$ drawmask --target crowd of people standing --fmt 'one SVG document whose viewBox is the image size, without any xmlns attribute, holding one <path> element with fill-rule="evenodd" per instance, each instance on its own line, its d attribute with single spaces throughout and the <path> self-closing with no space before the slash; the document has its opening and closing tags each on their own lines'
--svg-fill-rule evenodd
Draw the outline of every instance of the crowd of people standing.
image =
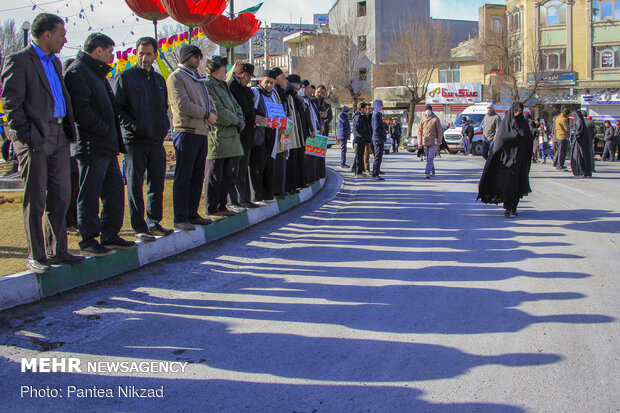
<svg viewBox="0 0 620 413">
<path fill-rule="evenodd" d="M 135 246 L 135 242 L 119 236 L 124 217 L 126 184 L 131 225 L 137 240 L 151 242 L 175 231 L 161 226 L 166 168 L 166 155 L 163 143 L 171 128 L 176 158 L 173 186 L 174 228 L 187 231 L 285 197 L 325 177 L 325 159 L 305 153 L 305 140 L 318 134 L 328 136 L 332 116 L 331 106 L 326 102 L 326 86 L 315 87 L 295 74 L 286 75 L 278 68 L 263 71 L 255 88 L 249 82 L 255 77 L 254 66 L 246 62 L 229 63 L 225 57 L 212 56 L 207 63 L 207 75 L 198 72 L 203 56 L 201 49 L 191 44 L 183 45 L 178 52 L 179 64 L 166 80 L 152 68 L 158 53 L 156 40 L 146 36 L 136 42 L 137 64 L 119 75 L 111 83 L 107 78 L 115 44 L 111 38 L 102 33 L 93 33 L 87 37 L 82 51 L 63 68 L 57 56 L 67 41 L 63 18 L 44 12 L 34 19 L 31 29 L 33 40 L 26 48 L 8 57 L 2 72 L 2 100 L 13 135 L 12 140 L 25 184 L 23 212 L 28 249 L 27 269 L 41 274 L 51 272 L 53 264 L 76 264 L 84 261 L 85 255 L 102 256 Z M 67 244 L 67 220 L 81 235 L 80 255 L 69 254 Z M 266 123 L 275 104 L 287 118 L 287 129 Z M 204 217 L 198 211 L 203 189 L 206 194 Z M 143 186 L 145 177 L 148 189 L 146 206 L 144 201 Z M 117 158 L 121 152 L 124 156 L 122 172 Z"/>
</svg>

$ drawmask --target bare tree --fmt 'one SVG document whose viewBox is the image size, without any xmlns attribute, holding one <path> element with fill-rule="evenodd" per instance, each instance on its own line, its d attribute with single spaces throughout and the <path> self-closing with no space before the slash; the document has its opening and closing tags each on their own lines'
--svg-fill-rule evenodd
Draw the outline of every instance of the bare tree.
<svg viewBox="0 0 620 413">
<path fill-rule="evenodd" d="M 4 23 L 0 28 L 0 70 L 4 65 L 4 61 L 9 55 L 18 51 L 22 46 L 22 36 L 16 25 L 14 20 L 11 19 L 4 22 Z"/>
<path fill-rule="evenodd" d="M 497 75 L 499 82 L 499 88 L 509 96 L 512 101 L 528 102 L 535 94 L 544 81 L 541 70 L 540 54 L 533 45 L 527 49 L 523 48 L 522 40 L 506 29 L 498 30 L 490 27 L 485 30 L 481 43 L 481 51 L 485 61 L 491 64 L 491 68 Z M 521 71 L 531 74 L 526 76 L 526 82 L 521 81 Z M 522 63 L 528 62 L 527 67 Z"/>
<path fill-rule="evenodd" d="M 431 19 L 416 19 L 407 17 L 400 20 L 394 31 L 390 57 L 397 67 L 396 74 L 402 81 L 401 85 L 406 86 L 409 102 L 408 136 L 411 136 L 414 120 L 415 106 L 424 101 L 433 73 L 441 63 L 447 61 L 450 55 L 450 33 L 438 22 Z M 386 72 L 390 73 L 387 67 Z"/>
</svg>

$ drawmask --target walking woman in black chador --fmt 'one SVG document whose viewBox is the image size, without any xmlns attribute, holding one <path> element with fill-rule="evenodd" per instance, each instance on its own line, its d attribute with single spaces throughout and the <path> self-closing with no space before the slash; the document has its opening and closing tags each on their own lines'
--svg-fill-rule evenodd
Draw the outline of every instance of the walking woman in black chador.
<svg viewBox="0 0 620 413">
<path fill-rule="evenodd" d="M 478 199 L 487 204 L 498 204 L 502 202 L 505 209 L 505 218 L 518 215 L 517 208 L 520 199 L 531 192 L 529 181 L 529 174 L 531 165 L 533 138 L 528 123 L 523 114 L 524 105 L 516 101 L 507 112 L 501 122 L 494 141 L 493 152 L 487 160 L 479 185 Z"/>
</svg>

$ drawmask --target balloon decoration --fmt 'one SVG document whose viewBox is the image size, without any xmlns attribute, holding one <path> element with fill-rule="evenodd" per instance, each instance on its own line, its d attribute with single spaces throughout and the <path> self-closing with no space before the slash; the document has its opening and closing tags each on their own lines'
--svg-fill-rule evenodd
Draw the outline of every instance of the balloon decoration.
<svg viewBox="0 0 620 413">
<path fill-rule="evenodd" d="M 222 14 L 225 9 L 227 4 L 227 0 L 161 0 L 161 4 L 166 11 L 174 20 L 191 28 L 198 27 L 209 23 Z"/>
<path fill-rule="evenodd" d="M 131 10 L 139 17 L 147 20 L 154 21 L 162 20 L 168 17 L 168 14 L 161 4 L 159 0 L 125 0 L 126 3 Z"/>
<path fill-rule="evenodd" d="M 257 20 L 253 14 L 245 12 L 239 15 L 234 20 L 222 15 L 218 17 L 210 23 L 202 26 L 201 28 L 205 35 L 213 42 L 227 49 L 231 49 L 237 46 L 245 43 L 257 32 L 261 25 L 261 22 Z"/>
</svg>

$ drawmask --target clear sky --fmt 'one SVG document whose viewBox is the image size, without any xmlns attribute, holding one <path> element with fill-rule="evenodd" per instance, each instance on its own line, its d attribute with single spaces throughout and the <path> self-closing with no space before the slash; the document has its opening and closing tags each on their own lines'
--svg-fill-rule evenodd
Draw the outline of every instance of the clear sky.
<svg viewBox="0 0 620 413">
<path fill-rule="evenodd" d="M 44 11 L 57 14 L 70 20 L 66 24 L 68 41 L 61 54 L 66 57 L 75 55 L 79 46 L 89 34 L 89 27 L 97 31 L 102 31 L 114 39 L 117 44 L 116 50 L 125 49 L 142 36 L 153 34 L 152 24 L 141 19 L 137 22 L 124 0 L 1 0 L 0 4 L 0 23 L 13 18 L 19 27 L 24 20 L 32 21 L 37 14 Z M 312 23 L 314 14 L 328 13 L 335 0 L 264 0 L 263 6 L 257 15 L 258 19 L 268 23 L 276 22 L 280 23 L 295 22 Z M 431 0 L 431 15 L 436 18 L 477 20 L 479 7 L 484 3 L 505 4 L 503 0 Z M 235 0 L 235 10 L 241 10 L 258 4 L 262 0 Z M 171 18 L 160 22 L 162 26 L 175 23 Z M 78 14 L 83 8 L 85 18 L 79 19 Z M 38 6 L 33 10 L 34 5 Z"/>
</svg>

